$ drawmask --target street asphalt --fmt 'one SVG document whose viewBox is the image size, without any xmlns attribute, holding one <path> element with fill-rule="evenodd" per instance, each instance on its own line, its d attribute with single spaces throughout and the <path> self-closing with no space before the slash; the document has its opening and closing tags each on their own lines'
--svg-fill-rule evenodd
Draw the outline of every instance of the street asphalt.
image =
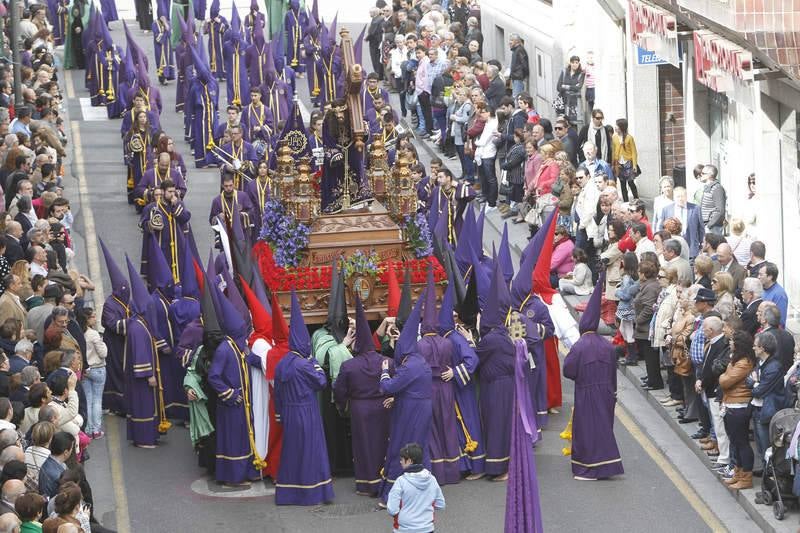
<svg viewBox="0 0 800 533">
<path fill-rule="evenodd" d="M 269 483 L 259 488 L 257 497 L 234 497 L 202 477 L 185 428 L 173 427 L 156 450 L 137 449 L 125 441 L 125 420 L 106 415 L 107 438 L 91 444 L 87 473 L 94 489 L 96 513 L 102 523 L 121 532 L 228 531 L 251 532 L 312 532 L 391 531 L 390 516 L 375 508 L 375 500 L 354 495 L 353 479 L 336 479 L 334 504 L 316 507 L 275 507 Z M 657 412 L 634 392 L 624 406 L 615 429 L 626 473 L 615 480 L 596 482 L 579 482 L 572 479 L 569 459 L 560 453 L 565 443 L 557 436 L 567 423 L 572 397 L 572 382 L 564 381 L 564 405 L 560 414 L 551 416 L 536 451 L 541 507 L 546 531 L 599 531 L 696 532 L 712 530 L 757 531 L 755 525 L 732 498 L 717 498 L 711 510 L 706 504 L 706 495 L 715 493 L 718 484 L 711 475 L 693 475 L 691 485 L 674 465 L 694 457 L 679 440 L 665 447 L 672 432 L 660 434 L 658 427 L 642 430 L 641 421 L 660 422 Z M 70 147 L 78 156 L 70 160 L 70 171 L 82 179 L 68 178 L 66 195 L 73 201 L 76 220 L 74 231 L 80 261 L 95 278 L 100 270 L 106 295 L 110 289 L 104 267 L 97 264 L 96 237 L 102 237 L 120 263 L 127 252 L 135 263 L 139 260 L 141 237 L 136 213 L 126 202 L 119 120 L 85 120 L 79 99 L 89 97 L 83 87 L 81 71 L 67 73 Z M 502 531 L 506 484 L 480 480 L 443 488 L 448 507 L 437 515 L 437 532 Z M 195 170 L 190 151 L 182 136 L 182 116 L 174 113 L 175 83 L 160 88 L 165 109 L 161 117 L 162 127 L 174 138 L 189 167 L 187 205 L 192 214 L 192 227 L 202 256 L 213 242 L 207 220 L 211 200 L 218 192 L 218 170 Z M 143 34 L 129 21 L 133 34 L 143 48 L 152 54 L 152 36 Z M 120 23 L 112 23 L 112 34 L 116 42 L 125 44 Z M 487 225 L 486 242 L 499 241 L 496 225 Z M 309 102 L 304 79 L 298 82 L 301 101 Z M 631 385 L 620 374 L 620 388 L 630 391 Z M 422 161 L 427 165 L 430 156 L 421 149 Z M 697 464 L 687 463 L 687 468 L 697 468 Z M 356 36 L 361 27 L 351 30 Z"/>
</svg>

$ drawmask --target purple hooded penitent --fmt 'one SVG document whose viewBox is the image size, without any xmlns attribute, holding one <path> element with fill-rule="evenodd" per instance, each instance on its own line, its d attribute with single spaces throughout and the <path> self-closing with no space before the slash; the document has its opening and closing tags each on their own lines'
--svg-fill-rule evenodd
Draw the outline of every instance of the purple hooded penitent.
<svg viewBox="0 0 800 533">
<path fill-rule="evenodd" d="M 292 300 L 290 324 L 289 339 L 289 349 L 302 357 L 307 358 L 311 356 L 312 350 L 311 339 L 303 318 L 302 311 L 296 292 L 292 288 L 291 296 Z"/>
<path fill-rule="evenodd" d="M 118 298 L 124 303 L 127 303 L 130 297 L 130 283 L 114 260 L 113 257 L 102 240 L 98 238 L 110 278 L 113 295 Z"/>
</svg>

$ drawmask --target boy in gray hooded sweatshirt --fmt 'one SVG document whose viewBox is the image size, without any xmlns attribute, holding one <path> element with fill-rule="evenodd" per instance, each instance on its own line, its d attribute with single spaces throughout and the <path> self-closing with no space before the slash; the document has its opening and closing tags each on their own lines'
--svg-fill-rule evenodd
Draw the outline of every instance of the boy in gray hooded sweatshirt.
<svg viewBox="0 0 800 533">
<path fill-rule="evenodd" d="M 422 466 L 423 458 L 423 451 L 417 443 L 409 443 L 400 450 L 400 461 L 404 471 L 403 475 L 398 478 L 389 492 L 387 502 L 387 512 L 394 517 L 393 532 L 398 533 L 430 533 L 434 531 L 434 510 L 443 510 L 445 506 L 445 500 L 442 491 L 435 478 L 429 471 Z"/>
</svg>

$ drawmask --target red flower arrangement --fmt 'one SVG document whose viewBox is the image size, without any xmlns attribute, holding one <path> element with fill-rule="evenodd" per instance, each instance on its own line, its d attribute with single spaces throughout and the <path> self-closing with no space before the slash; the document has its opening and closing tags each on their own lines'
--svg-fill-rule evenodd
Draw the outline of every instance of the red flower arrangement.
<svg viewBox="0 0 800 533">
<path fill-rule="evenodd" d="M 293 287 L 297 290 L 329 290 L 332 272 L 332 266 L 297 267 L 288 269 L 277 266 L 272 258 L 271 250 L 266 243 L 260 241 L 252 248 L 266 285 L 273 291 L 290 291 Z M 434 281 L 440 282 L 446 279 L 446 273 L 444 269 L 435 257 L 431 256 L 423 259 L 415 259 L 403 262 L 395 262 L 395 267 L 400 283 L 404 278 L 404 271 L 406 267 L 410 270 L 412 284 L 421 284 L 426 282 L 428 264 L 433 266 Z M 379 268 L 378 283 L 386 285 L 388 276 L 388 260 L 380 263 Z"/>
</svg>

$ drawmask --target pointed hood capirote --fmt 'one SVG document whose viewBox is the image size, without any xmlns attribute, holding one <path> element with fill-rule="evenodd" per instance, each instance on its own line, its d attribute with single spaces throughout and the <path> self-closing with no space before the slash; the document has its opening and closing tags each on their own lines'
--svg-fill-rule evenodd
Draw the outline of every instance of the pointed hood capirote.
<svg viewBox="0 0 800 533">
<path fill-rule="evenodd" d="M 212 283 L 211 289 L 216 292 L 216 302 L 218 306 L 218 319 L 222 328 L 223 333 L 235 341 L 240 348 L 244 348 L 248 337 L 249 329 L 239 310 L 233 304 L 219 289 L 216 284 Z M 230 292 L 230 285 L 228 289 Z"/>
<path fill-rule="evenodd" d="M 290 323 L 289 336 L 289 349 L 294 352 L 306 358 L 311 357 L 312 350 L 311 339 L 303 318 L 301 307 L 296 292 L 293 288 L 291 294 L 292 302 Z"/>
<path fill-rule="evenodd" d="M 533 286 L 533 273 L 547 233 L 550 227 L 554 222 L 558 211 L 557 209 L 552 211 L 540 229 L 536 234 L 528 243 L 521 255 L 520 269 L 511 284 L 511 292 L 513 304 L 516 307 L 520 306 L 531 293 Z"/>
<path fill-rule="evenodd" d="M 357 294 L 355 297 L 356 302 L 355 327 L 355 334 L 354 347 L 356 355 L 362 355 L 369 352 L 374 351 L 375 347 L 371 330 L 360 298 Z"/>
<path fill-rule="evenodd" d="M 253 333 L 251 334 L 250 345 L 258 337 L 266 339 L 271 343 L 273 338 L 272 325 L 272 318 L 259 300 L 255 293 L 247 283 L 244 277 L 240 276 L 240 280 L 243 293 L 251 315 L 253 328 Z"/>
<path fill-rule="evenodd" d="M 580 319 L 579 326 L 579 330 L 581 334 L 589 332 L 596 332 L 598 328 L 601 314 L 601 308 L 603 289 L 605 285 L 606 271 L 602 269 L 585 310 Z"/>
<path fill-rule="evenodd" d="M 398 329 L 402 329 L 403 325 L 410 315 L 412 308 L 411 273 L 409 267 L 406 267 L 404 276 L 404 280 L 399 303 L 396 319 L 396 324 Z"/>
<path fill-rule="evenodd" d="M 533 292 L 536 294 L 548 305 L 552 304 L 553 296 L 558 292 L 550 285 L 550 268 L 553 251 L 554 235 L 556 223 L 553 220 L 547 228 L 540 228 L 539 232 L 545 232 L 541 250 L 538 256 L 533 276 Z"/>
<path fill-rule="evenodd" d="M 212 0 L 210 7 L 210 18 L 213 19 L 219 16 L 220 6 L 220 0 Z"/>
<path fill-rule="evenodd" d="M 98 238 L 110 278 L 113 296 L 119 299 L 126 305 L 130 297 L 130 283 L 114 260 L 113 257 L 105 245 L 102 239 Z"/>
<path fill-rule="evenodd" d="M 329 295 L 328 312 L 325 328 L 333 336 L 337 343 L 341 343 L 347 333 L 349 326 L 345 296 L 345 288 L 343 272 L 339 269 L 339 260 L 335 259 L 332 266 L 331 283 L 331 287 Z"/>
<path fill-rule="evenodd" d="M 167 291 L 173 285 L 174 281 L 170 267 L 156 238 L 152 237 L 148 239 L 147 254 L 147 262 L 142 264 L 142 274 L 147 280 L 151 291 L 158 289 L 162 291 Z"/>
<path fill-rule="evenodd" d="M 203 321 L 203 327 L 206 332 L 218 335 L 222 335 L 222 327 L 220 326 L 212 283 L 204 272 L 203 276 L 204 280 L 203 285 L 203 289 L 200 301 L 201 312 Z"/>
<path fill-rule="evenodd" d="M 499 263 L 503 276 L 507 283 L 511 282 L 514 276 L 514 271 L 510 248 L 507 221 L 504 225 L 501 239 L 498 251 L 497 260 Z"/>
<path fill-rule="evenodd" d="M 285 319 L 277 296 L 273 296 L 271 302 L 272 330 L 274 345 L 277 346 L 284 344 L 288 346 L 289 334 L 289 329 Z"/>
<path fill-rule="evenodd" d="M 506 318 L 510 309 L 511 301 L 510 294 L 497 261 L 495 261 L 488 300 L 482 316 L 481 324 L 482 330 L 491 328 L 504 326 Z"/>
<path fill-rule="evenodd" d="M 126 255 L 126 262 L 131 285 L 131 290 L 130 307 L 133 313 L 141 316 L 152 326 L 149 319 L 153 317 L 148 316 L 148 311 L 151 306 L 152 301 L 151 296 L 144 282 L 128 256 Z"/>
<path fill-rule="evenodd" d="M 424 297 L 420 297 L 408 317 L 395 344 L 394 358 L 396 363 L 401 363 L 404 357 L 416 351 L 419 329 L 421 310 Z"/>
<path fill-rule="evenodd" d="M 455 322 L 453 317 L 454 303 L 454 288 L 452 284 L 448 284 L 443 296 L 438 318 L 438 333 L 443 336 L 455 329 Z"/>
<path fill-rule="evenodd" d="M 427 272 L 427 277 L 425 293 L 425 305 L 423 311 L 421 330 L 421 334 L 437 333 L 437 317 L 436 294 L 436 287 L 433 272 L 433 268 L 429 264 Z"/>
<path fill-rule="evenodd" d="M 400 303 L 400 287 L 394 267 L 394 261 L 389 260 L 387 268 L 387 316 L 392 317 L 397 317 Z"/>
</svg>

